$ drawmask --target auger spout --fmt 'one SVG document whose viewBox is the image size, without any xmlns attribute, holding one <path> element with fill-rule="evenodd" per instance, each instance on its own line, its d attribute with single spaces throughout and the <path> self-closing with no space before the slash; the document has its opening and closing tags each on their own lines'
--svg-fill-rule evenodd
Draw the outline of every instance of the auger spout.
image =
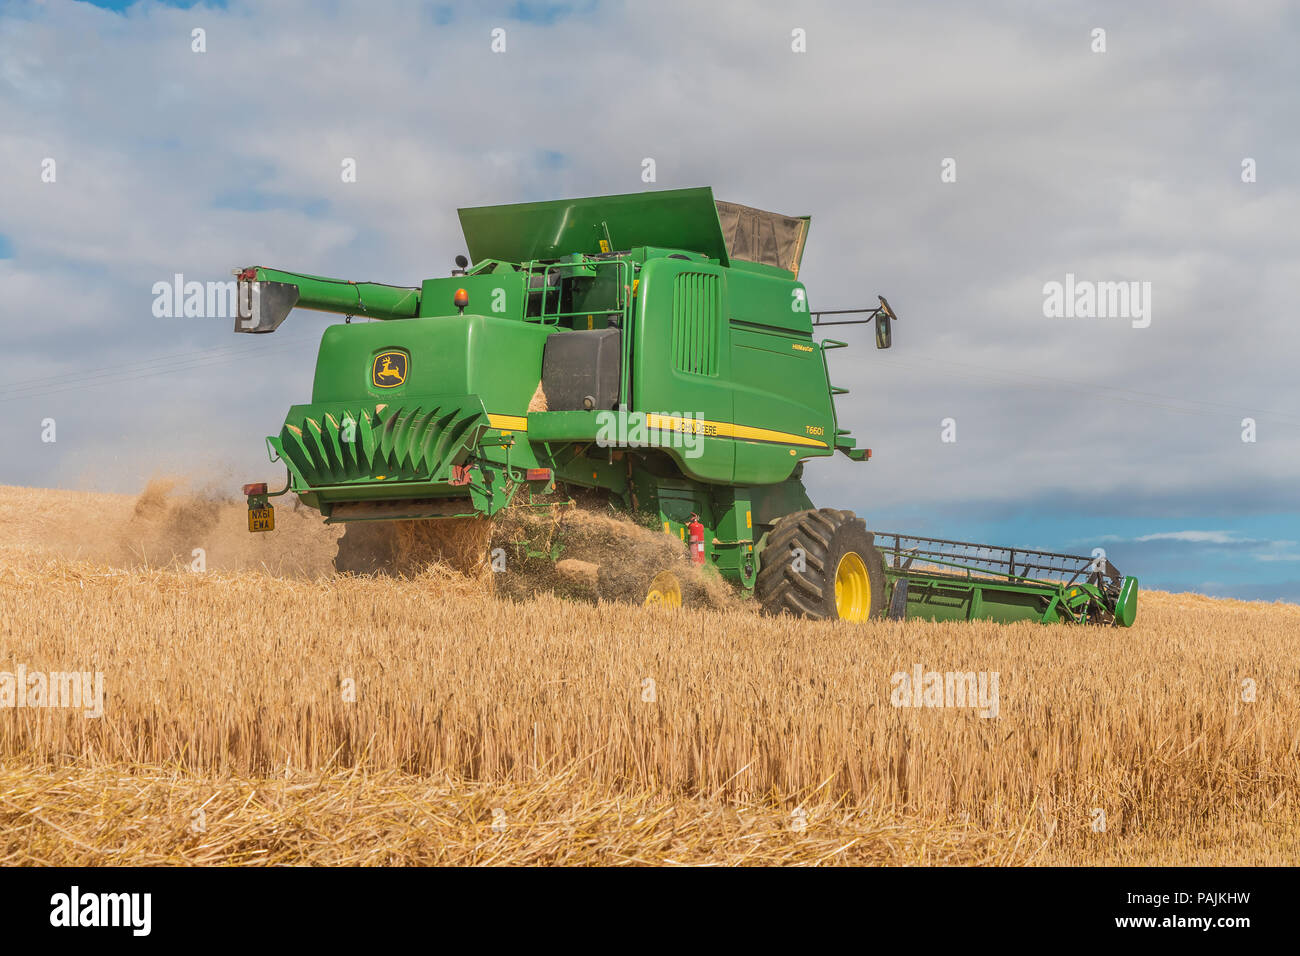
<svg viewBox="0 0 1300 956">
<path fill-rule="evenodd" d="M 275 331 L 294 307 L 352 316 L 361 316 L 383 320 L 415 317 L 419 313 L 421 289 L 370 282 L 357 282 L 251 266 L 236 272 L 238 287 L 235 332 L 262 333 Z"/>
</svg>

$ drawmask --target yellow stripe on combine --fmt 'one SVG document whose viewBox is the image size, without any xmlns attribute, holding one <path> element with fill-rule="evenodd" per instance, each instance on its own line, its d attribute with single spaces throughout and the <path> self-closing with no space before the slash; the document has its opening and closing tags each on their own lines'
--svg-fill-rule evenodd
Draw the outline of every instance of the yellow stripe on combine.
<svg viewBox="0 0 1300 956">
<path fill-rule="evenodd" d="M 828 447 L 824 441 L 794 434 L 737 424 L 733 426 L 732 438 L 790 444 L 797 444 L 807 446 L 824 448 Z"/>
<path fill-rule="evenodd" d="M 820 448 L 828 448 L 825 442 L 811 437 L 751 426 L 692 418 L 684 418 L 651 413 L 646 415 L 646 427 L 667 431 L 698 434 L 708 437 L 718 437 Z M 488 413 L 489 423 L 492 428 L 509 431 L 528 432 L 527 417 Z"/>
<path fill-rule="evenodd" d="M 829 447 L 823 441 L 805 436 L 773 430 L 744 425 L 654 414 L 647 414 L 646 427 L 676 432 L 700 434 L 709 437 L 727 437 L 736 439 L 824 448 Z"/>
<path fill-rule="evenodd" d="M 523 416 L 517 416 L 488 413 L 490 427 L 497 429 L 526 432 L 528 427 L 527 418 Z"/>
</svg>

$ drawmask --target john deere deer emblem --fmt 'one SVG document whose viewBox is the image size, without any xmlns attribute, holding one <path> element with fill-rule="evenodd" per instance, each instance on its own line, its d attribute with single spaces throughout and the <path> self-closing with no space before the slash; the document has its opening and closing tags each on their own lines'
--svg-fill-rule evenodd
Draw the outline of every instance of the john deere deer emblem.
<svg viewBox="0 0 1300 956">
<path fill-rule="evenodd" d="M 381 388 L 389 388 L 398 386 L 404 383 L 408 369 L 408 358 L 405 353 L 397 351 L 390 351 L 376 355 L 372 368 L 372 381 L 375 386 Z"/>
</svg>

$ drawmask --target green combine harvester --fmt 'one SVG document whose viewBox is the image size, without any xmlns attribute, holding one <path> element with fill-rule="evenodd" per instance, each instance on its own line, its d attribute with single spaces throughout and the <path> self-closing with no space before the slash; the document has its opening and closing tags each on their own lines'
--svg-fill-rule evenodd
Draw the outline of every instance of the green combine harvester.
<svg viewBox="0 0 1300 956">
<path fill-rule="evenodd" d="M 873 323 L 877 348 L 889 348 L 895 315 L 883 296 L 875 308 L 812 313 L 798 276 L 810 220 L 718 201 L 701 188 L 459 210 L 468 252 L 449 277 L 426 279 L 417 289 L 328 278 L 255 266 L 238 271 L 238 333 L 272 333 L 295 306 L 349 317 L 323 332 L 310 403 L 292 406 L 278 435 L 266 439 L 272 459 L 288 466 L 287 488 L 247 485 L 250 531 L 274 530 L 272 497 L 291 491 L 331 522 L 347 523 L 335 565 L 344 571 L 364 568 L 362 553 L 384 522 L 494 516 L 507 506 L 549 508 L 581 489 L 598 489 L 614 508 L 652 521 L 689 545 L 690 559 L 712 569 L 773 612 L 856 621 L 876 617 L 1133 624 L 1138 584 L 1101 559 L 873 532 L 850 511 L 814 507 L 801 481 L 806 462 L 838 453 L 857 463 L 871 458 L 838 420 L 825 355 L 847 343 L 813 336 L 819 326 Z M 681 604 L 680 580 L 669 567 L 646 583 L 647 601 Z"/>
</svg>

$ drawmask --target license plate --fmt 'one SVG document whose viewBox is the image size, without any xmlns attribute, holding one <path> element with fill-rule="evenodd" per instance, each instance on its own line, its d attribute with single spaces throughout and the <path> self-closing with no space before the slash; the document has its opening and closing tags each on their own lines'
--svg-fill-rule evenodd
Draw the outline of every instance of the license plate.
<svg viewBox="0 0 1300 956">
<path fill-rule="evenodd" d="M 271 505 L 263 508 L 248 508 L 248 527 L 250 532 L 269 532 L 274 530 L 274 509 Z"/>
</svg>

